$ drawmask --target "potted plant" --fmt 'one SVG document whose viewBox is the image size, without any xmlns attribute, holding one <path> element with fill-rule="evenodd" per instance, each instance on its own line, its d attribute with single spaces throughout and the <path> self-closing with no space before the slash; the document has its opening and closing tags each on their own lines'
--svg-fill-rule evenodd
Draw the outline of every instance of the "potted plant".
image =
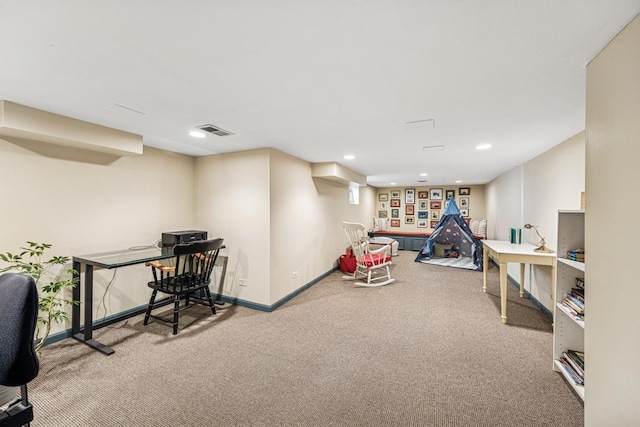
<svg viewBox="0 0 640 427">
<path fill-rule="evenodd" d="M 65 270 L 68 278 L 62 278 L 64 271 L 59 271 L 49 279 L 51 271 L 55 266 L 63 266 L 70 262 L 70 257 L 60 256 L 52 256 L 46 260 L 45 252 L 53 246 L 46 243 L 38 243 L 27 241 L 28 247 L 20 247 L 21 252 L 16 254 L 8 252 L 0 255 L 0 259 L 9 265 L 0 268 L 0 273 L 11 271 L 31 276 L 34 280 L 38 288 L 39 298 L 39 314 L 35 332 L 35 350 L 39 355 L 39 351 L 45 343 L 50 333 L 53 322 L 61 323 L 69 318 L 64 309 L 66 305 L 75 304 L 80 302 L 68 299 L 61 295 L 65 289 L 74 286 L 73 277 L 74 269 Z M 48 284 L 40 284 L 40 279 L 49 280 Z"/>
</svg>

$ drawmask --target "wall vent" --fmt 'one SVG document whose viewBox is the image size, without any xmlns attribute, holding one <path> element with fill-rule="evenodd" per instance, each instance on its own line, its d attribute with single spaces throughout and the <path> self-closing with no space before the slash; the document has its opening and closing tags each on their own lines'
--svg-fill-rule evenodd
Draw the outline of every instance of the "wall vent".
<svg viewBox="0 0 640 427">
<path fill-rule="evenodd" d="M 197 127 L 199 129 L 206 132 L 220 136 L 223 136 L 234 135 L 234 133 L 227 131 L 213 125 L 209 124 L 205 124 Z"/>
</svg>

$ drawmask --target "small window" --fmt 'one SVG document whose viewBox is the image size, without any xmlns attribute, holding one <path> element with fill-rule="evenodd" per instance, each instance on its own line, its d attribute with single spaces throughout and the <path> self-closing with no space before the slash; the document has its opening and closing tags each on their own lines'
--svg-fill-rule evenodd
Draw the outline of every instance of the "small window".
<svg viewBox="0 0 640 427">
<path fill-rule="evenodd" d="M 355 205 L 359 205 L 359 185 L 356 183 L 351 182 L 349 185 L 349 204 Z"/>
</svg>

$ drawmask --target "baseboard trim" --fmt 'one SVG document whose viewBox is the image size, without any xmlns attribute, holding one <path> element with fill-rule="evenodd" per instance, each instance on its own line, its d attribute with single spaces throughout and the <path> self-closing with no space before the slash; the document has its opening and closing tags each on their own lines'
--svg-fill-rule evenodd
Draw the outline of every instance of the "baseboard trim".
<svg viewBox="0 0 640 427">
<path fill-rule="evenodd" d="M 319 282 L 334 272 L 338 270 L 336 266 L 277 301 L 276 303 L 269 305 L 260 304 L 234 297 L 230 297 L 218 294 L 212 294 L 215 300 L 252 309 L 268 312 L 271 312 Z M 93 321 L 94 329 L 108 325 L 145 312 L 148 304 L 144 304 L 103 318 L 99 320 Z M 71 329 L 66 330 L 49 335 L 45 345 L 52 344 L 72 336 Z M 169 300 L 165 304 L 173 302 Z"/>
</svg>

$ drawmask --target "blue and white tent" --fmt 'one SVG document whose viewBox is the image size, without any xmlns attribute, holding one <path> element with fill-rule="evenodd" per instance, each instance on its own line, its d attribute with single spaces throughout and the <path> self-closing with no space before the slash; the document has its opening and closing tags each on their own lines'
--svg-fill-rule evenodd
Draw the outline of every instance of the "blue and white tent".
<svg viewBox="0 0 640 427">
<path fill-rule="evenodd" d="M 445 211 L 430 236 L 425 242 L 415 261 L 419 262 L 482 271 L 482 240 L 476 239 L 460 212 L 453 198 L 451 198 Z"/>
</svg>

